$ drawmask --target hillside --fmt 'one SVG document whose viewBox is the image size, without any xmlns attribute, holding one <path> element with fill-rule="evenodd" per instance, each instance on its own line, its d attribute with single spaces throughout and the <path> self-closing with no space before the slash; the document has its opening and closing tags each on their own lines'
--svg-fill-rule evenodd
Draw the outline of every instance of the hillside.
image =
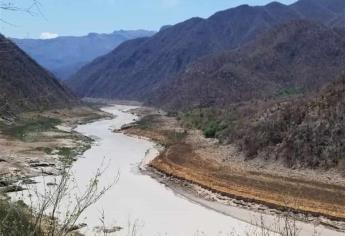
<svg viewBox="0 0 345 236">
<path fill-rule="evenodd" d="M 319 21 L 325 24 L 331 25 L 339 20 L 344 13 L 345 2 L 337 0 L 302 0 L 289 6 L 274 2 L 264 6 L 253 7 L 244 5 L 217 13 L 207 19 L 193 18 L 184 22 L 165 28 L 152 37 L 139 44 L 135 41 L 123 44 L 109 54 L 85 66 L 75 75 L 69 83 L 70 87 L 81 96 L 131 99 L 142 100 L 164 84 L 168 84 L 175 79 L 176 75 L 184 71 L 190 63 L 201 57 L 212 54 L 219 53 L 223 51 L 237 48 L 255 39 L 261 34 L 283 23 L 297 19 L 309 19 Z"/>
<path fill-rule="evenodd" d="M 345 148 L 344 144 L 345 140 L 345 78 L 343 77 L 325 88 L 318 94 L 303 99 L 299 98 L 288 102 L 279 103 L 264 111 L 257 114 L 251 121 L 239 127 L 235 133 L 231 134 L 232 138 L 247 154 L 248 158 L 253 158 L 257 157 L 269 160 L 281 160 L 289 167 L 327 168 L 338 168 L 343 172 L 345 169 L 345 162 L 344 158 Z"/>
<path fill-rule="evenodd" d="M 115 31 L 110 34 L 101 34 L 91 33 L 85 36 L 77 37 L 60 37 L 52 39 L 43 40 L 39 39 L 13 39 L 14 42 L 23 50 L 27 53 L 41 65 L 56 75 L 59 79 L 66 79 L 70 76 L 75 73 L 84 65 L 92 61 L 97 57 L 108 53 L 124 41 L 130 40 L 135 38 L 152 36 L 155 33 L 151 31 L 140 30 L 126 31 L 122 30 L 120 31 Z"/>
<path fill-rule="evenodd" d="M 345 61 L 345 30 L 329 28 L 320 24 L 300 20 L 291 22 L 265 33 L 260 38 L 237 50 L 231 51 L 217 55 L 209 56 L 191 65 L 176 80 L 161 87 L 150 99 L 151 104 L 173 110 L 186 108 L 215 106 L 222 107 L 235 102 L 247 101 L 256 98 L 267 98 L 298 94 L 312 91 L 321 87 L 334 79 L 342 72 Z"/>
<path fill-rule="evenodd" d="M 1 56 L 0 71 L 0 115 L 3 116 L 24 111 L 66 107 L 77 103 L 77 100 L 73 94 L 59 83 L 52 74 L 46 71 L 13 43 L 1 35 L 0 36 L 0 52 Z"/>
</svg>

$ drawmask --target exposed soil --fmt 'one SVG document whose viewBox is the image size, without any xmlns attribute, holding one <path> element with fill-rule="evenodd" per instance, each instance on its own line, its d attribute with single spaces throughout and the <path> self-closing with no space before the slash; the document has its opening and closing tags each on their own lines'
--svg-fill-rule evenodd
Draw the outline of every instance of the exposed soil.
<svg viewBox="0 0 345 236">
<path fill-rule="evenodd" d="M 164 146 L 165 148 L 158 157 L 151 162 L 150 167 L 168 176 L 192 183 L 203 188 L 231 198 L 248 202 L 261 204 L 271 208 L 284 211 L 290 210 L 296 213 L 304 213 L 305 217 L 312 216 L 325 224 L 329 224 L 325 217 L 334 221 L 330 224 L 338 229 L 345 229 L 344 225 L 345 215 L 345 179 L 335 170 L 324 171 L 314 170 L 288 169 L 281 163 L 272 163 L 254 160 L 246 161 L 244 155 L 230 145 L 220 145 L 217 140 L 204 138 L 201 132 L 196 130 L 183 130 L 175 118 L 165 116 L 149 108 L 132 111 L 142 116 L 144 121 L 125 128 L 125 134 L 147 137 Z"/>
<path fill-rule="evenodd" d="M 60 124 L 46 129 L 38 129 L 25 126 L 26 130 L 20 130 L 23 137 L 18 136 L 18 130 L 13 129 L 14 135 L 3 130 L 17 122 L 15 120 L 8 124 L 3 121 L 0 131 L 0 176 L 3 178 L 15 179 L 25 177 L 31 177 L 43 174 L 50 175 L 54 175 L 58 173 L 61 162 L 67 159 L 73 161 L 75 157 L 88 149 L 92 140 L 72 130 L 76 125 L 90 122 L 110 115 L 99 110 L 88 107 L 76 107 L 71 109 L 52 110 L 41 113 L 30 112 L 21 114 L 17 119 L 39 123 L 42 117 L 49 119 L 59 120 Z"/>
</svg>

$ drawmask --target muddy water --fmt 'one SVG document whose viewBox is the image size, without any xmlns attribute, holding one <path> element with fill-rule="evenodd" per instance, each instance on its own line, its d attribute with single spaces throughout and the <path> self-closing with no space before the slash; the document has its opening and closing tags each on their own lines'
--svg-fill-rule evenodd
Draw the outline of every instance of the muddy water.
<svg viewBox="0 0 345 236">
<path fill-rule="evenodd" d="M 204 236 L 247 235 L 254 235 L 257 230 L 253 225 L 237 219 L 245 217 L 247 222 L 251 221 L 252 212 L 229 208 L 225 209 L 216 203 L 203 203 L 196 199 L 192 200 L 201 204 L 194 203 L 188 199 L 193 198 L 182 194 L 177 195 L 171 190 L 150 177 L 139 173 L 139 167 L 145 159 L 149 159 L 157 155 L 154 143 L 141 139 L 127 136 L 123 134 L 111 131 L 138 118 L 127 111 L 133 107 L 115 105 L 104 109 L 104 111 L 114 114 L 115 118 L 78 126 L 76 131 L 96 139 L 96 143 L 75 162 L 72 167 L 73 181 L 76 185 L 63 200 L 61 214 L 75 204 L 75 195 L 82 194 L 86 189 L 90 179 L 94 177 L 99 168 L 104 172 L 99 182 L 99 188 L 106 187 L 113 183 L 119 173 L 119 178 L 116 184 L 94 205 L 87 209 L 80 219 L 78 223 L 86 223 L 87 227 L 80 231 L 86 235 L 104 235 L 96 231 L 98 226 L 111 229 L 117 225 L 124 228 L 114 235 L 126 236 L 135 231 L 136 235 L 149 236 L 161 235 L 178 236 L 189 236 L 200 235 Z M 46 184 L 54 181 L 54 177 L 41 177 L 34 179 L 38 182 L 31 191 L 31 198 L 26 190 L 13 197 L 22 199 L 28 203 L 35 205 L 38 201 L 33 192 L 41 192 L 54 189 L 54 186 L 50 187 Z M 202 206 L 200 204 L 216 209 L 218 212 Z M 274 222 L 272 216 L 269 222 Z"/>
<path fill-rule="evenodd" d="M 138 235 L 148 236 L 161 235 L 181 236 L 204 235 L 215 236 L 228 235 L 232 232 L 236 232 L 236 235 L 243 235 L 253 227 L 248 224 L 195 204 L 184 198 L 177 195 L 172 191 L 148 176 L 140 174 L 139 167 L 143 159 L 158 155 L 153 142 L 131 137 L 111 131 L 138 118 L 126 111 L 132 107 L 124 106 L 114 106 L 103 109 L 107 112 L 114 114 L 115 118 L 111 120 L 104 120 L 76 127 L 76 131 L 96 139 L 96 144 L 74 163 L 72 169 L 73 177 L 78 187 L 72 192 L 83 193 L 90 180 L 100 168 L 104 171 L 99 183 L 99 187 L 106 186 L 113 183 L 119 172 L 119 178 L 117 182 L 96 204 L 92 206 L 82 215 L 80 222 L 85 222 L 88 226 L 81 231 L 87 235 L 97 235 L 96 228 L 104 225 L 109 229 L 115 226 L 120 226 L 125 228 L 114 235 L 128 235 L 128 231 L 136 231 Z M 33 191 L 44 192 L 48 188 L 47 183 L 55 181 L 50 177 L 40 177 L 35 179 L 38 183 Z M 65 199 L 64 206 L 72 205 L 74 193 Z M 27 202 L 29 198 L 26 193 L 22 191 L 20 198 Z M 31 201 L 36 201 L 34 196 Z"/>
</svg>

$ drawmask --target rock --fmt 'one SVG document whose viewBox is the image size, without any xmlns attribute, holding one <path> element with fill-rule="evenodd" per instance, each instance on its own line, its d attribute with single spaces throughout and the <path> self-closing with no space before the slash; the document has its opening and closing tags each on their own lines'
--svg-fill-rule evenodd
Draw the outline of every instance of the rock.
<svg viewBox="0 0 345 236">
<path fill-rule="evenodd" d="M 120 129 L 121 131 L 126 130 L 133 127 L 137 126 L 137 124 L 135 123 L 129 123 L 131 124 L 126 124 L 120 127 L 122 128 Z"/>
<path fill-rule="evenodd" d="M 38 162 L 33 162 L 35 163 L 30 163 L 29 166 L 32 167 L 36 168 L 37 167 L 47 167 L 54 166 L 56 165 L 52 163 Z"/>
<path fill-rule="evenodd" d="M 124 228 L 117 226 L 115 226 L 111 228 L 107 228 L 103 226 L 99 227 L 94 228 L 98 231 L 97 232 L 101 233 L 105 233 L 106 234 L 118 232 L 122 230 Z"/>
<path fill-rule="evenodd" d="M 24 188 L 20 186 L 10 185 L 11 186 L 1 187 L 0 188 L 0 192 L 5 193 L 17 192 L 25 190 Z"/>
<path fill-rule="evenodd" d="M 26 185 L 30 185 L 37 184 L 37 182 L 31 179 L 27 178 L 28 179 L 23 179 L 22 182 L 22 184 Z"/>
</svg>

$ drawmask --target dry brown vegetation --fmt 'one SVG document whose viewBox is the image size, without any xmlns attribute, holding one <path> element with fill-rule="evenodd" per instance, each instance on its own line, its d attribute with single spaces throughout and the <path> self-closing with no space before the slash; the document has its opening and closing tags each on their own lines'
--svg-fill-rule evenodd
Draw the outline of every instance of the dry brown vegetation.
<svg viewBox="0 0 345 236">
<path fill-rule="evenodd" d="M 230 141 L 238 144 L 241 149 L 246 153 L 248 158 L 258 158 L 274 161 L 283 160 L 286 165 L 291 168 L 303 168 L 325 169 L 336 168 L 344 174 L 345 148 L 344 144 L 345 142 L 345 79 L 341 79 L 322 90 L 319 95 L 315 95 L 303 98 L 293 99 L 290 101 L 276 104 L 270 108 L 262 111 L 249 120 L 238 126 L 232 133 L 228 133 Z"/>
</svg>

